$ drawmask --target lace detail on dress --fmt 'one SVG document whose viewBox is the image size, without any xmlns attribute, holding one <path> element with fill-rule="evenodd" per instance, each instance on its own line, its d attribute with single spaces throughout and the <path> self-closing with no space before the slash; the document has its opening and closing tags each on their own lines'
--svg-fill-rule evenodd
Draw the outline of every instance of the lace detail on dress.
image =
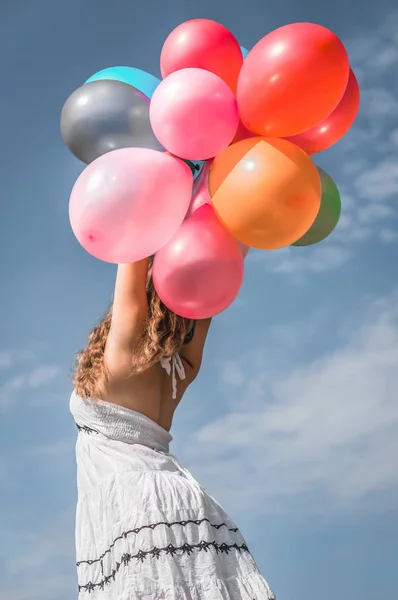
<svg viewBox="0 0 398 600">
<path fill-rule="evenodd" d="M 134 554 L 124 553 L 115 564 L 115 566 L 108 575 L 104 575 L 99 581 L 95 582 L 90 581 L 84 585 L 78 585 L 79 593 L 85 591 L 90 593 L 98 588 L 104 590 L 105 586 L 110 584 L 113 579 L 113 582 L 121 567 L 126 567 L 131 561 L 135 560 L 142 563 L 148 558 L 153 558 L 158 560 L 162 554 L 168 555 L 172 557 L 187 554 L 188 556 L 195 552 L 206 552 L 212 550 L 219 554 L 228 554 L 232 551 L 251 553 L 245 543 L 239 544 L 235 543 L 231 544 L 223 543 L 220 544 L 215 541 L 200 540 L 197 544 L 184 543 L 180 547 L 170 543 L 166 546 L 160 548 L 156 547 L 149 550 L 140 550 Z"/>
<path fill-rule="evenodd" d="M 185 527 L 190 524 L 199 526 L 204 523 L 208 523 L 213 528 L 217 530 L 225 526 L 230 532 L 236 533 L 239 531 L 237 527 L 231 528 L 224 522 L 217 524 L 211 523 L 208 518 L 196 519 L 198 520 L 189 519 L 184 521 L 166 522 L 160 522 L 144 525 L 122 533 L 116 538 L 114 540 L 107 550 L 104 551 L 98 558 L 78 561 L 75 566 L 79 566 L 85 564 L 91 565 L 102 561 L 105 556 L 112 551 L 118 541 L 125 539 L 133 534 L 137 535 L 142 531 L 149 529 L 153 531 L 156 528 L 160 526 L 164 526 L 170 529 L 171 527 L 176 526 Z"/>
<path fill-rule="evenodd" d="M 180 380 L 184 380 L 186 377 L 184 366 L 178 353 L 177 353 L 172 356 L 168 358 L 162 358 L 160 362 L 162 367 L 165 369 L 168 375 L 171 375 L 172 379 L 172 398 L 175 400 L 177 397 L 177 373 Z"/>
</svg>

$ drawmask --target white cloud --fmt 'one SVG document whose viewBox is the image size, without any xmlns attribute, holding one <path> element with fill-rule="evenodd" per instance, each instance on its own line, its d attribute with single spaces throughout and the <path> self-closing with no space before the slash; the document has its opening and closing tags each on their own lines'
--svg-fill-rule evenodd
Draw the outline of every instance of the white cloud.
<svg viewBox="0 0 398 600">
<path fill-rule="evenodd" d="M 391 142 L 395 148 L 398 148 L 398 128 L 396 129 L 394 129 L 390 134 L 389 138 Z"/>
<path fill-rule="evenodd" d="M 398 108 L 398 101 L 392 92 L 385 88 L 372 88 L 364 89 L 361 94 L 361 112 L 374 118 L 388 118 L 396 116 Z"/>
<path fill-rule="evenodd" d="M 7 369 L 11 367 L 12 363 L 12 356 L 10 352 L 7 352 L 3 351 L 1 352 L 0 353 L 0 369 Z"/>
<path fill-rule="evenodd" d="M 391 92 L 385 88 L 366 88 L 362 91 L 361 98 L 362 105 L 361 112 L 374 118 L 388 118 L 396 116 L 398 108 L 398 101 L 392 92 Z"/>
<path fill-rule="evenodd" d="M 39 387 L 48 383 L 55 379 L 61 372 L 61 370 L 59 367 L 51 366 L 41 366 L 29 373 L 26 378 L 26 386 L 33 388 Z"/>
<path fill-rule="evenodd" d="M 61 373 L 61 368 L 51 365 L 41 365 L 28 369 L 24 367 L 22 372 L 15 375 L 11 375 L 0 385 L 0 411 L 4 411 L 12 409 L 18 399 L 19 395 L 23 392 L 39 388 L 48 385 L 58 377 Z"/>
<path fill-rule="evenodd" d="M 362 172 L 368 168 L 369 164 L 365 157 L 356 157 L 349 160 L 344 161 L 342 168 L 343 172 L 348 175 L 352 176 Z M 347 194 L 345 194 L 343 199 L 342 189 L 340 189 L 340 193 L 342 197 L 344 207 L 347 208 Z M 348 200 L 350 203 L 350 208 L 354 204 L 354 200 L 351 195 Z"/>
<path fill-rule="evenodd" d="M 398 233 L 396 230 L 392 230 L 387 228 L 383 229 L 381 229 L 379 233 L 380 240 L 384 243 L 388 244 L 393 243 L 398 241 Z"/>
<path fill-rule="evenodd" d="M 363 205 L 358 213 L 358 220 L 362 223 L 370 224 L 379 221 L 386 219 L 390 219 L 396 217 L 397 215 L 396 211 L 390 206 L 386 204 L 381 203 L 370 203 Z"/>
<path fill-rule="evenodd" d="M 245 375 L 240 366 L 236 361 L 231 360 L 227 360 L 222 363 L 220 367 L 220 382 L 223 384 L 227 384 L 235 386 L 245 383 L 246 379 Z"/>
<path fill-rule="evenodd" d="M 373 31 L 359 32 L 346 43 L 352 65 L 356 68 L 363 68 L 367 74 L 378 75 L 384 76 L 386 71 L 396 65 L 398 61 L 397 39 L 398 21 L 398 11 L 389 11 L 379 26 L 375 26 Z"/>
<path fill-rule="evenodd" d="M 394 66 L 398 63 L 398 50 L 396 46 L 392 45 L 387 45 L 383 48 L 380 48 L 378 54 L 370 59 L 370 63 L 373 68 L 378 70 L 383 69 L 381 70 L 387 69 Z"/>
<path fill-rule="evenodd" d="M 347 325 L 344 341 L 336 349 L 300 367 L 270 372 L 266 361 L 260 361 L 261 367 L 254 373 L 247 372 L 246 386 L 240 399 L 242 410 L 236 409 L 240 401 L 232 402 L 229 414 L 202 427 L 192 438 L 187 455 L 194 472 L 237 510 L 250 511 L 254 514 L 277 511 L 322 510 L 365 510 L 379 500 L 396 504 L 398 485 L 398 471 L 395 458 L 398 454 L 398 369 L 398 292 L 385 299 L 373 302 L 362 316 L 364 322 L 355 328 Z M 291 328 L 292 341 L 298 338 L 300 344 L 306 344 L 305 329 L 302 323 L 299 329 Z M 320 325 L 317 333 L 321 335 L 325 328 Z"/>
<path fill-rule="evenodd" d="M 35 356 L 33 352 L 26 350 L 21 351 L 9 350 L 0 350 L 0 369 L 9 369 L 15 365 L 22 362 L 26 362 L 34 360 Z"/>
<path fill-rule="evenodd" d="M 252 254 L 249 259 L 252 262 L 262 262 L 269 271 L 281 274 L 290 274 L 292 283 L 301 281 L 304 274 L 311 273 L 321 273 L 333 269 L 339 268 L 349 260 L 351 256 L 351 251 L 342 245 L 339 246 L 332 243 L 331 238 L 311 247 L 290 247 L 275 251 L 256 253 Z"/>
<path fill-rule="evenodd" d="M 13 402 L 18 393 L 24 388 L 25 380 L 25 375 L 17 375 L 9 378 L 0 386 L 0 410 L 4 411 L 12 407 Z"/>
<path fill-rule="evenodd" d="M 385 158 L 379 162 L 371 169 L 365 171 L 358 176 L 355 182 L 355 187 L 359 195 L 363 198 L 374 201 L 378 201 L 392 198 L 396 200 L 398 196 L 398 160 L 391 158 Z"/>
</svg>

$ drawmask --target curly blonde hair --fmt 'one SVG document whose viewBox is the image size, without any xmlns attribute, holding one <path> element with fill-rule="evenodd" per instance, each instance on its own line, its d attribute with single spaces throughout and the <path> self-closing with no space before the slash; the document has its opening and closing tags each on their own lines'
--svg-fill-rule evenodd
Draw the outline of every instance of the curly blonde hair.
<svg viewBox="0 0 398 600">
<path fill-rule="evenodd" d="M 163 357 L 169 357 L 180 350 L 186 336 L 193 328 L 193 321 L 180 317 L 168 309 L 161 301 L 154 287 L 152 276 L 152 258 L 149 265 L 146 288 L 148 303 L 148 308 L 146 322 L 141 338 L 137 341 L 136 352 L 132 355 L 131 370 L 132 374 L 141 372 L 156 363 Z M 100 398 L 105 394 L 107 389 L 108 375 L 104 359 L 105 349 L 112 319 L 112 305 L 100 322 L 90 333 L 85 349 L 77 354 L 73 379 L 73 383 L 76 393 L 83 398 Z"/>
</svg>

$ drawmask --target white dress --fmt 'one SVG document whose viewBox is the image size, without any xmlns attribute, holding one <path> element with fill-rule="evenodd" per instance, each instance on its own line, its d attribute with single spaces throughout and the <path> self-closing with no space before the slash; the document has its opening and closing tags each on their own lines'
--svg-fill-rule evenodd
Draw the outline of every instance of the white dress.
<svg viewBox="0 0 398 600">
<path fill-rule="evenodd" d="M 219 504 L 211 497 L 169 451 L 170 434 L 150 419 L 132 410 L 99 400 L 85 400 L 72 393 L 70 408 L 78 429 L 76 452 L 78 476 L 78 498 L 76 518 L 76 545 L 79 598 L 119 600 L 274 600 L 274 595 L 259 572 L 240 532 Z M 185 376 L 179 356 L 161 363 L 173 377 L 174 391 L 176 387 L 176 370 L 181 379 Z"/>
</svg>

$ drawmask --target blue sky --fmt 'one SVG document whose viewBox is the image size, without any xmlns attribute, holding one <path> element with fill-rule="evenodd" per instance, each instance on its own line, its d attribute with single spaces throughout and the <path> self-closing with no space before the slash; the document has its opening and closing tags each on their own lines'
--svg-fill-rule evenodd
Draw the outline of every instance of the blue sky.
<svg viewBox="0 0 398 600">
<path fill-rule="evenodd" d="M 75 241 L 68 222 L 68 197 L 82 166 L 63 146 L 59 133 L 59 113 L 67 97 L 95 71 L 118 64 L 136 66 L 159 75 L 159 53 L 165 37 L 179 22 L 199 16 L 217 19 L 232 30 L 243 46 L 250 47 L 270 30 L 289 22 L 308 20 L 331 27 L 345 43 L 362 89 L 362 109 L 352 132 L 334 148 L 315 159 L 330 174 L 341 189 L 343 208 L 340 224 L 330 239 L 313 248 L 293 248 L 270 253 L 253 252 L 247 260 L 244 287 L 233 306 L 213 322 L 201 376 L 178 410 L 173 428 L 173 450 L 213 495 L 217 496 L 241 527 L 261 569 L 277 593 L 278 599 L 335 600 L 397 599 L 398 514 L 398 402 L 398 288 L 397 283 L 398 215 L 398 16 L 392 0 L 324 3 L 313 0 L 232 3 L 225 0 L 202 0 L 201 4 L 180 0 L 135 2 L 124 0 L 25 0 L 3 1 L 0 7 L 1 119 L 1 277 L 2 285 L 0 359 L 0 600 L 69 600 L 76 597 L 74 560 L 75 430 L 68 409 L 72 356 L 83 344 L 88 331 L 105 309 L 112 292 L 115 268 L 90 258 Z"/>
</svg>

